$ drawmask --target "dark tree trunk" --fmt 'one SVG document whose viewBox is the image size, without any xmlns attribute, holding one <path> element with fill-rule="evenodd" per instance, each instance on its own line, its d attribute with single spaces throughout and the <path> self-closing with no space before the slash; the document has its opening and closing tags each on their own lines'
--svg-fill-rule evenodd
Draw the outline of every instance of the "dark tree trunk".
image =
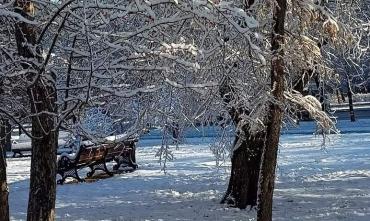
<svg viewBox="0 0 370 221">
<path fill-rule="evenodd" d="M 284 102 L 284 62 L 283 58 L 284 54 L 281 47 L 284 41 L 284 29 L 286 10 L 287 5 L 286 0 L 278 0 L 274 10 L 273 17 L 275 22 L 272 35 L 272 52 L 273 54 L 271 66 L 271 84 L 272 90 L 271 92 L 275 100 L 274 102 L 270 104 L 269 117 L 267 127 L 267 131 L 264 151 L 263 152 L 260 175 L 260 181 L 258 201 L 257 220 L 260 221 L 272 221 L 272 213 L 273 195 L 275 180 L 275 172 L 277 160 L 277 156 L 281 125 L 283 112 L 280 105 Z"/>
<path fill-rule="evenodd" d="M 51 221 L 55 219 L 56 180 L 55 182 L 56 172 L 56 150 L 57 146 L 56 115 L 56 99 L 55 76 L 51 73 L 47 73 L 41 68 L 25 62 L 22 67 L 25 69 L 33 69 L 39 72 L 38 74 L 30 73 L 26 76 L 29 81 L 34 83 L 27 88 L 27 91 L 31 105 L 32 121 L 32 149 L 29 198 L 27 216 L 27 221 Z M 44 62 L 41 56 L 41 48 L 36 44 L 37 38 L 37 32 L 35 26 L 21 22 L 17 22 L 15 26 L 15 35 L 17 43 L 19 55 L 28 59 L 32 58 L 40 63 Z M 20 0 L 15 1 L 15 11 L 30 20 L 33 18 L 34 8 L 33 2 Z"/>
<path fill-rule="evenodd" d="M 347 75 L 347 92 L 348 98 L 349 110 L 350 118 L 351 122 L 355 122 L 356 121 L 355 116 L 355 114 L 353 104 L 353 95 L 352 91 L 349 77 Z"/>
<path fill-rule="evenodd" d="M 234 147 L 240 142 L 239 146 L 233 153 L 231 162 L 232 162 L 231 174 L 227 190 L 221 202 L 222 203 L 226 203 L 232 205 L 241 209 L 244 209 L 248 206 L 256 206 L 257 202 L 258 183 L 260 166 L 261 155 L 261 151 L 264 145 L 265 133 L 261 132 L 250 136 L 248 129 L 247 128 L 243 131 L 247 136 L 246 138 L 237 134 L 234 143 Z"/>
<path fill-rule="evenodd" d="M 239 125 L 242 129 L 236 133 L 233 147 L 231 172 L 227 190 L 221 202 L 243 209 L 244 209 L 248 206 L 254 207 L 257 203 L 258 184 L 261 158 L 265 134 L 264 132 L 259 132 L 255 134 L 251 134 L 249 130 L 249 125 L 246 121 L 244 125 Z M 225 103 L 228 107 L 228 111 L 235 125 L 240 124 L 240 115 L 243 113 L 248 114 L 248 111 L 242 108 L 237 110 L 236 107 L 230 106 L 230 103 L 235 99 L 234 92 L 230 79 L 225 79 L 222 86 L 220 88 L 220 93 Z M 245 10 L 247 10 L 254 4 L 255 0 L 245 0 Z"/>
<path fill-rule="evenodd" d="M 6 130 L 6 126 L 4 120 L 0 119 L 0 220 L 3 221 L 9 221 L 9 207 L 8 198 L 9 192 L 7 184 L 6 163 L 6 150 L 5 146 Z"/>
<path fill-rule="evenodd" d="M 37 116 L 32 117 L 32 136 L 40 139 L 32 139 L 31 175 L 27 219 L 29 221 L 37 221 L 41 220 L 50 221 L 54 220 L 55 214 L 56 184 L 55 180 L 56 174 L 56 160 L 57 138 L 57 133 L 55 129 L 55 124 L 54 117 L 49 114 L 41 113 L 43 111 L 55 114 L 56 108 L 55 104 L 56 98 L 55 87 L 50 87 L 46 88 L 41 85 L 35 85 L 28 93 L 34 97 L 33 104 L 32 113 L 37 114 Z"/>
<path fill-rule="evenodd" d="M 252 135 L 249 130 L 249 126 L 247 122 L 244 123 L 246 124 L 241 127 L 241 131 L 236 132 L 231 162 L 232 164 L 229 182 L 227 190 L 221 202 L 243 209 L 244 209 L 248 206 L 254 207 L 257 201 L 258 183 L 260 166 L 261 156 L 264 141 L 265 133 L 261 132 Z M 220 89 L 220 93 L 228 109 L 228 111 L 235 125 L 240 124 L 240 116 L 243 112 L 247 113 L 247 111 L 243 109 L 237 109 L 230 104 L 235 98 L 233 87 L 230 79 L 225 79 Z"/>
</svg>

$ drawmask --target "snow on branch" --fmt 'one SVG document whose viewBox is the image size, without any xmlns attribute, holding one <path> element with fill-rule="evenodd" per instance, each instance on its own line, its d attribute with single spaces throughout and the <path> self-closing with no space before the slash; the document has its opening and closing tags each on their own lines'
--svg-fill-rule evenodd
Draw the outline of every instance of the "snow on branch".
<svg viewBox="0 0 370 221">
<path fill-rule="evenodd" d="M 326 131 L 328 133 L 333 132 L 337 133 L 337 129 L 335 127 L 335 122 L 329 117 L 325 111 L 322 111 L 321 107 L 321 103 L 313 96 L 309 95 L 304 96 L 300 93 L 295 91 L 290 92 L 286 91 L 284 93 L 285 98 L 289 101 L 297 105 L 307 111 L 314 120 L 318 123 L 320 127 Z"/>
</svg>

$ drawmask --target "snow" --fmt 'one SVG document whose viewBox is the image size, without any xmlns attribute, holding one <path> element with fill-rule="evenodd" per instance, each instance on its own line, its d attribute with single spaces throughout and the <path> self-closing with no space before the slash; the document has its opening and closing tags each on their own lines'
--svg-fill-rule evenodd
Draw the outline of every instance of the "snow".
<svg viewBox="0 0 370 221">
<path fill-rule="evenodd" d="M 90 183 L 69 184 L 57 186 L 57 199 L 56 206 L 57 220 L 245 220 L 254 220 L 255 210 L 241 210 L 218 204 L 227 186 L 229 169 L 225 164 L 218 169 L 209 147 L 215 138 L 211 137 L 201 138 L 194 136 L 186 139 L 186 144 L 179 145 L 179 150 L 173 149 L 175 160 L 167 163 L 167 170 L 165 174 L 155 155 L 160 146 L 161 140 L 150 134 L 140 141 L 137 152 L 137 158 L 139 169 L 131 173 L 121 174 L 107 179 L 103 179 Z M 364 125 L 361 130 L 346 121 L 341 123 L 341 130 L 346 129 L 344 134 L 329 136 L 330 140 L 326 142 L 326 146 L 322 147 L 322 138 L 308 133 L 308 128 L 314 125 L 310 122 L 301 122 L 301 129 L 291 129 L 282 136 L 278 162 L 277 177 L 273 212 L 274 220 L 278 221 L 305 220 L 331 220 L 366 221 L 370 220 L 370 191 L 368 187 L 370 182 L 370 130 L 366 130 L 366 123 L 370 120 L 358 121 L 358 125 Z M 30 158 L 8 158 L 8 177 L 10 185 L 10 204 L 12 220 L 25 220 L 26 214 L 29 180 L 29 174 Z M 298 134 L 298 131 L 307 131 L 307 133 Z"/>
</svg>

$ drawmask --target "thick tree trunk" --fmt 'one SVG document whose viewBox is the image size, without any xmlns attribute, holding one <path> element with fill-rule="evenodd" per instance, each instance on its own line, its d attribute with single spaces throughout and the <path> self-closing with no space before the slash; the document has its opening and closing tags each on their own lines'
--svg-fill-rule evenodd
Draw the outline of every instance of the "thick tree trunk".
<svg viewBox="0 0 370 221">
<path fill-rule="evenodd" d="M 244 209 L 248 206 L 254 207 L 257 203 L 258 183 L 262 149 L 263 147 L 263 142 L 265 134 L 262 132 L 255 134 L 250 134 L 248 122 L 242 126 L 242 131 L 235 134 L 235 137 L 231 162 L 231 172 L 227 190 L 221 202 L 243 209 Z M 240 114 L 247 111 L 242 109 L 237 111 L 236 107 L 230 106 L 231 101 L 235 100 L 234 91 L 231 84 L 230 79 L 225 79 L 220 88 L 220 94 L 226 105 L 231 118 L 236 126 L 240 123 Z M 255 0 L 244 0 L 246 12 L 255 2 Z M 239 145 L 237 149 L 235 146 Z"/>
<path fill-rule="evenodd" d="M 275 179 L 275 172 L 277 160 L 277 156 L 281 125 L 283 112 L 280 105 L 284 102 L 284 62 L 283 58 L 284 54 L 281 47 L 284 41 L 284 29 L 286 10 L 287 5 L 286 0 L 277 0 L 277 4 L 275 7 L 273 17 L 275 22 L 272 37 L 272 50 L 273 54 L 271 68 L 271 80 L 272 94 L 275 100 L 275 101 L 270 104 L 269 116 L 267 128 L 265 147 L 263 152 L 260 175 L 260 184 L 259 189 L 257 219 L 259 221 L 272 221 L 272 211 L 273 195 Z"/>
<path fill-rule="evenodd" d="M 255 207 L 257 201 L 258 183 L 260 166 L 261 156 L 264 141 L 265 133 L 261 132 L 254 134 L 250 134 L 248 122 L 245 122 L 240 131 L 236 133 L 235 138 L 231 162 L 232 164 L 229 182 L 227 190 L 221 202 L 243 209 L 244 209 L 248 206 Z M 220 93 L 226 105 L 229 105 L 234 99 L 234 90 L 229 79 L 225 79 L 225 80 L 220 88 Z M 247 111 L 241 109 L 237 110 L 234 106 L 228 106 L 228 111 L 235 125 L 240 124 L 240 114 Z"/>
<path fill-rule="evenodd" d="M 32 84 L 27 89 L 28 94 L 31 106 L 32 120 L 32 149 L 29 198 L 27 216 L 27 221 L 51 221 L 55 219 L 56 180 L 55 182 L 56 172 L 56 151 L 57 147 L 56 114 L 56 99 L 55 76 L 51 73 L 47 73 L 38 67 L 30 64 L 30 62 L 26 62 L 22 64 L 24 69 L 33 69 L 39 72 L 38 74 L 30 73 L 26 76 Z M 37 35 L 37 31 L 34 26 L 23 22 L 17 22 L 15 26 L 15 35 L 17 43 L 19 55 L 28 59 L 32 58 L 39 63 L 42 63 L 41 51 L 40 46 L 36 45 Z M 32 20 L 35 7 L 34 8 L 33 2 L 21 0 L 15 1 L 15 11 L 30 20 Z"/>
<path fill-rule="evenodd" d="M 54 117 L 42 112 L 55 113 L 56 109 L 55 103 L 56 99 L 55 87 L 46 88 L 41 85 L 37 85 L 28 92 L 34 98 L 32 112 L 36 114 L 36 116 L 32 117 L 32 136 L 40 139 L 32 139 L 31 173 L 29 198 L 27 216 L 27 221 L 37 221 L 42 220 L 48 221 L 54 220 L 55 214 L 56 184 L 55 178 L 56 176 L 56 160 L 57 138 L 57 133 L 55 129 L 55 124 Z"/>
<path fill-rule="evenodd" d="M 248 129 L 243 132 L 248 135 L 246 139 L 237 135 L 234 142 L 234 147 L 237 143 L 241 142 L 239 147 L 233 152 L 232 159 L 232 165 L 230 178 L 227 190 L 221 202 L 222 203 L 226 203 L 232 205 L 241 209 L 244 209 L 248 206 L 254 207 L 257 203 L 258 182 L 260 166 L 261 154 L 264 143 L 265 133 L 261 132 L 254 135 L 250 135 Z"/>
<path fill-rule="evenodd" d="M 0 220 L 3 221 L 9 221 L 9 207 L 8 198 L 9 192 L 7 184 L 6 163 L 6 147 L 5 149 L 6 128 L 4 120 L 0 119 Z"/>
<path fill-rule="evenodd" d="M 235 138 L 231 162 L 231 172 L 227 190 L 221 202 L 222 203 L 226 203 L 241 209 L 244 209 L 248 206 L 254 207 L 257 203 L 258 183 L 260 170 L 261 156 L 265 137 L 265 133 L 261 132 L 254 134 L 250 134 L 248 122 L 247 124 L 242 126 L 242 130 L 235 135 Z M 228 106 L 234 98 L 232 86 L 230 85 L 230 81 L 226 80 L 220 89 L 220 93 L 225 102 Z M 238 125 L 240 121 L 240 113 L 248 111 L 244 110 L 238 110 L 234 107 L 229 107 L 229 113 L 235 125 Z M 245 10 L 247 10 L 254 4 L 255 0 L 245 0 Z"/>
</svg>

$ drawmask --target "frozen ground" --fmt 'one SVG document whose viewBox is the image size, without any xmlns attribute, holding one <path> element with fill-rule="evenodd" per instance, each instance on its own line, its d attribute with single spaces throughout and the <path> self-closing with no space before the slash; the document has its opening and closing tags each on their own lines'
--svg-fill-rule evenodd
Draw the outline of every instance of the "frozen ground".
<svg viewBox="0 0 370 221">
<path fill-rule="evenodd" d="M 57 214 L 58 220 L 197 220 L 253 220 L 254 211 L 228 208 L 218 203 L 226 188 L 228 177 L 227 167 L 216 169 L 214 158 L 209 149 L 212 138 L 189 138 L 186 145 L 181 145 L 179 150 L 174 150 L 175 158 L 173 162 L 168 163 L 167 175 L 160 171 L 161 167 L 154 155 L 159 146 L 159 139 L 146 139 L 140 143 L 137 154 L 139 169 L 135 172 L 121 175 L 91 183 L 69 184 L 57 187 Z M 327 220 L 370 221 L 370 132 L 360 132 L 350 129 L 346 126 L 347 132 L 341 135 L 332 135 L 325 149 L 321 147 L 322 138 L 307 134 L 286 134 L 282 136 L 279 160 L 277 185 L 274 202 L 274 220 L 281 221 L 302 220 L 306 221 Z M 29 180 L 29 168 L 30 158 L 8 159 L 8 173 L 10 185 L 10 201 L 12 220 L 24 220 L 26 215 Z"/>
</svg>

